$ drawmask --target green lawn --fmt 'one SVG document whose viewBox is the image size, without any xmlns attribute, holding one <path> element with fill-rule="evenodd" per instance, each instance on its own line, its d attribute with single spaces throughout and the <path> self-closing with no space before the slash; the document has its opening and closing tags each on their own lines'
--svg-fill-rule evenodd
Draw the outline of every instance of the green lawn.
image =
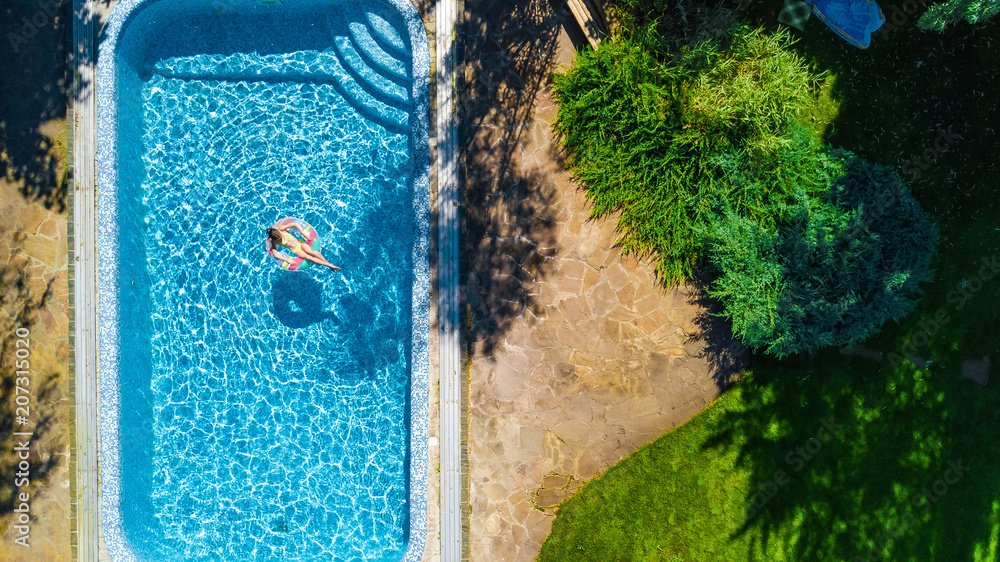
<svg viewBox="0 0 1000 562">
<path fill-rule="evenodd" d="M 867 52 L 850 47 L 814 18 L 796 48 L 816 69 L 830 74 L 814 110 L 802 118 L 824 139 L 875 162 L 898 166 L 918 200 L 942 229 L 933 283 L 927 285 L 917 311 L 864 344 L 867 350 L 884 353 L 882 360 L 843 355 L 834 349 L 812 357 L 778 361 L 758 358 L 748 379 L 683 426 L 650 443 L 583 488 L 562 505 L 539 560 L 555 560 L 945 560 L 1000 560 L 1000 431 L 997 374 L 986 387 L 960 377 L 963 361 L 990 357 L 999 366 L 1000 274 L 983 265 L 993 261 L 1000 272 L 1000 173 L 995 128 L 1000 128 L 1000 25 L 956 26 L 944 34 L 918 31 L 913 16 L 889 37 L 878 32 Z M 770 27 L 781 2 L 751 4 L 750 18 Z M 933 361 L 921 369 L 900 357 L 912 355 Z M 940 141 L 938 129 L 962 135 Z M 824 426 L 842 426 L 830 440 Z M 892 4 L 881 3 L 888 16 Z"/>
<path fill-rule="evenodd" d="M 954 366 L 935 361 L 927 372 L 908 365 L 895 370 L 866 359 L 847 360 L 835 353 L 818 357 L 809 365 L 761 364 L 753 376 L 683 426 L 650 443 L 595 480 L 563 504 L 539 560 L 669 560 L 673 554 L 686 561 L 739 560 L 877 560 L 881 551 L 893 560 L 938 560 L 997 559 L 1000 524 L 1000 449 L 994 445 L 1000 436 L 994 405 L 999 395 L 994 385 L 985 388 L 956 376 Z M 950 461 L 960 468 L 947 474 Z M 928 486 L 929 501 L 920 499 Z"/>
</svg>

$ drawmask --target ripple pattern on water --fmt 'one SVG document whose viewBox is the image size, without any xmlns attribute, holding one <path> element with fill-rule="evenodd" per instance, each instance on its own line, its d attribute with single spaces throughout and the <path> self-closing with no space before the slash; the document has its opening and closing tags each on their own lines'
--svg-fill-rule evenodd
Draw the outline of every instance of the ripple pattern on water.
<svg viewBox="0 0 1000 562">
<path fill-rule="evenodd" d="M 148 451 L 150 507 L 159 538 L 146 549 L 186 560 L 236 560 L 399 559 L 406 545 L 406 404 L 410 356 L 413 222 L 408 137 L 367 118 L 341 94 L 335 81 L 322 81 L 329 54 L 302 51 L 284 56 L 247 54 L 183 56 L 161 60 L 142 70 L 142 139 L 121 139 L 121 143 L 141 142 L 141 178 L 122 178 L 122 190 L 132 192 L 131 216 L 122 215 L 121 282 L 123 303 L 144 301 L 151 311 L 149 333 L 128 332 L 128 310 L 123 309 L 122 379 L 149 377 L 153 451 Z M 304 272 L 281 272 L 264 253 L 264 228 L 284 216 L 299 216 L 320 231 L 324 256 L 344 270 L 335 274 L 317 265 Z M 148 357 L 148 363 L 127 361 L 130 355 Z"/>
</svg>

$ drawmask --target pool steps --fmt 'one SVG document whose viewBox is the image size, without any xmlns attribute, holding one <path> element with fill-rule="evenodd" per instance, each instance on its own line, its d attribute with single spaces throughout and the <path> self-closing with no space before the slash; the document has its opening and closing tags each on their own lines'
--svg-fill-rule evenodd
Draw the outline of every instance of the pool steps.
<svg viewBox="0 0 1000 562">
<path fill-rule="evenodd" d="M 400 83 L 407 86 L 411 82 L 406 60 L 400 60 L 385 51 L 372 36 L 366 23 L 351 20 L 348 25 L 350 32 L 358 51 L 371 66 L 377 67 L 386 72 L 391 77 L 399 79 Z"/>
<path fill-rule="evenodd" d="M 338 56 L 330 57 L 339 72 L 333 72 L 337 78 L 335 86 L 339 85 L 338 91 L 366 118 L 381 125 L 386 128 L 402 134 L 408 134 L 410 130 L 409 125 L 409 100 L 392 103 L 387 103 L 383 96 L 382 100 L 369 92 L 369 88 L 376 89 L 372 85 L 359 82 L 356 76 L 345 68 L 346 63 L 342 63 L 338 51 L 332 50 Z"/>
<path fill-rule="evenodd" d="M 409 104 L 409 95 L 407 89 L 388 79 L 368 65 L 354 47 L 350 37 L 335 37 L 334 42 L 342 63 L 343 68 L 349 72 L 356 81 L 366 83 L 372 87 L 374 91 L 373 95 L 380 98 L 388 104 Z"/>
<path fill-rule="evenodd" d="M 401 101 L 405 107 L 409 106 L 409 91 L 412 84 L 405 61 L 411 58 L 411 54 L 392 48 L 383 48 L 383 44 L 390 44 L 396 41 L 401 41 L 396 30 L 383 21 L 382 29 L 376 28 L 370 23 L 369 12 L 359 8 L 353 3 L 342 4 L 340 10 L 330 15 L 328 21 L 334 36 L 334 43 L 344 68 L 350 72 L 355 80 L 370 86 L 375 94 L 391 106 Z M 383 35 L 390 32 L 395 39 L 380 42 L 374 38 Z M 346 35 L 340 35 L 346 29 Z"/>
<path fill-rule="evenodd" d="M 388 21 L 369 10 L 382 10 L 381 4 L 374 2 L 362 9 L 352 2 L 340 4 L 341 9 L 329 16 L 328 22 L 334 34 L 334 53 L 345 78 L 341 81 L 345 94 L 366 117 L 384 125 L 385 118 L 372 119 L 372 114 L 389 116 L 408 130 L 411 102 L 409 93 L 411 82 L 406 61 L 412 57 L 399 32 Z M 347 35 L 338 34 L 341 29 L 347 29 Z"/>
<path fill-rule="evenodd" d="M 400 66 L 405 77 L 405 63 L 394 58 L 372 38 L 372 31 L 377 35 L 382 33 L 359 23 L 368 21 L 367 12 L 344 4 L 345 14 L 332 16 L 329 22 L 332 29 L 351 29 L 349 36 L 334 36 L 334 47 L 325 53 L 322 62 L 326 72 L 310 72 L 311 61 L 287 61 L 279 68 L 269 71 L 251 73 L 244 70 L 239 54 L 224 56 L 215 61 L 215 68 L 210 72 L 200 68 L 184 68 L 183 62 L 175 65 L 173 70 L 151 69 L 152 73 L 168 78 L 187 80 L 226 81 L 293 81 L 330 84 L 367 119 L 389 130 L 403 134 L 409 133 L 410 103 L 408 89 L 400 85 Z M 385 75 L 365 61 L 387 61 L 379 67 Z M 369 33 L 363 34 L 358 28 L 368 29 Z M 359 45 L 367 45 L 367 51 Z M 363 37 L 358 42 L 355 37 Z"/>
<path fill-rule="evenodd" d="M 218 56 L 210 70 L 200 64 L 188 66 L 186 60 L 173 60 L 170 69 L 159 67 L 147 69 L 145 80 L 156 74 L 165 78 L 192 81 L 296 82 L 330 84 L 368 120 L 394 132 L 408 135 L 411 104 L 409 89 L 411 82 L 406 62 L 399 60 L 399 56 L 410 57 L 399 49 L 402 41 L 397 30 L 383 18 L 351 3 L 341 4 L 343 11 L 329 16 L 328 23 L 334 35 L 334 46 L 321 54 L 322 60 L 289 60 L 277 61 L 271 70 L 248 72 L 240 54 Z M 311 70 L 319 62 L 325 71 Z"/>
<path fill-rule="evenodd" d="M 405 34 L 401 33 L 397 28 L 390 23 L 392 18 L 390 10 L 377 1 L 367 3 L 363 9 L 353 2 L 343 3 L 343 13 L 348 20 L 366 24 L 371 33 L 371 35 L 385 52 L 398 59 L 408 60 L 413 56 L 403 38 Z"/>
<path fill-rule="evenodd" d="M 313 74 L 305 72 L 291 73 L 272 72 L 255 74 L 243 72 L 201 74 L 189 72 L 176 72 L 157 70 L 153 73 L 168 79 L 178 79 L 188 81 L 276 82 L 296 82 L 330 84 L 366 119 L 394 132 L 406 135 L 409 131 L 409 112 L 383 103 L 370 94 L 341 68 L 337 69 L 341 71 L 336 77 L 325 74 Z M 340 62 L 332 57 L 332 66 L 340 67 Z"/>
</svg>

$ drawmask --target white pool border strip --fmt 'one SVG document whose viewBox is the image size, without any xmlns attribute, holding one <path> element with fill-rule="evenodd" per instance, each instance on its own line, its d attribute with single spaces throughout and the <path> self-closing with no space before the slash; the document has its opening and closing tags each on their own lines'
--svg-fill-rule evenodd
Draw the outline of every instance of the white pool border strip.
<svg viewBox="0 0 1000 562">
<path fill-rule="evenodd" d="M 74 79 L 72 93 L 71 129 L 73 137 L 73 235 L 74 311 L 74 353 L 75 417 L 76 497 L 70 499 L 75 505 L 75 527 L 70 531 L 76 534 L 76 559 L 80 562 L 96 562 L 99 556 L 98 439 L 98 379 L 97 320 L 98 299 L 96 283 L 96 207 L 95 162 L 96 120 L 94 86 L 94 27 L 97 17 L 93 0 L 72 0 Z"/>
<path fill-rule="evenodd" d="M 115 562 L 132 562 L 138 560 L 127 544 L 123 532 L 121 508 L 120 406 L 118 293 L 117 146 L 117 83 L 114 58 L 120 37 L 126 25 L 142 7 L 161 0 L 122 0 L 112 11 L 105 25 L 97 62 L 96 81 L 97 119 L 97 198 L 97 277 L 103 281 L 96 287 L 99 298 L 99 368 L 101 489 L 100 504 L 103 536 L 110 556 Z M 423 558 L 427 527 L 427 464 L 429 336 L 429 188 L 428 116 L 429 112 L 429 54 L 426 31 L 416 7 L 408 0 L 384 0 L 386 4 L 397 9 L 404 19 L 410 35 L 413 60 L 411 157 L 415 165 L 413 173 L 415 243 L 412 252 L 414 270 L 411 363 L 412 367 L 409 403 L 410 446 L 409 451 L 409 528 L 404 562 L 415 562 Z M 85 269 L 77 280 L 78 292 L 86 275 L 93 284 L 96 280 Z M 322 5 L 316 0 L 304 0 L 304 3 Z"/>
<path fill-rule="evenodd" d="M 440 534 L 442 562 L 459 562 L 462 554 L 462 439 L 461 402 L 462 398 L 459 309 L 459 252 L 457 172 L 457 122 L 454 106 L 456 61 L 454 39 L 457 17 L 455 0 L 437 0 L 435 17 L 437 177 L 438 241 L 439 372 L 440 382 L 439 410 L 440 414 Z"/>
</svg>

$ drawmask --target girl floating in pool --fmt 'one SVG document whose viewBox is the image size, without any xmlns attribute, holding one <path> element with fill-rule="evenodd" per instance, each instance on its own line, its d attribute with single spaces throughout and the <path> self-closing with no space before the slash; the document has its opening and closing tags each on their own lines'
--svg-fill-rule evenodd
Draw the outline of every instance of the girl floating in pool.
<svg viewBox="0 0 1000 562">
<path fill-rule="evenodd" d="M 333 271 L 340 271 L 339 267 L 335 266 L 326 260 L 319 251 L 314 250 L 307 244 L 303 243 L 288 231 L 292 227 L 296 228 L 304 238 L 308 238 L 306 234 L 298 224 L 289 224 L 275 228 L 267 228 L 267 235 L 272 248 L 276 248 L 280 245 L 287 248 L 299 257 L 317 264 L 327 266 Z M 287 258 L 285 261 L 292 262 L 292 258 Z"/>
</svg>

